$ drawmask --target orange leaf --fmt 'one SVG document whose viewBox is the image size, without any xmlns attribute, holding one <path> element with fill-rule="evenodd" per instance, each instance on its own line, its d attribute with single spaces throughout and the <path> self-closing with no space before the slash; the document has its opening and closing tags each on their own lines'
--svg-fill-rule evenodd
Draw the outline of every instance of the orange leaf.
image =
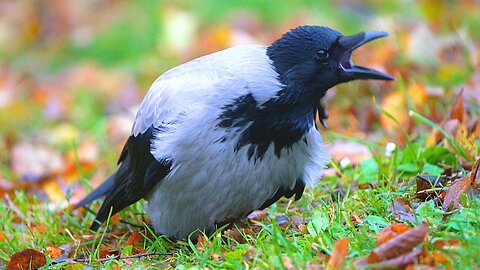
<svg viewBox="0 0 480 270">
<path fill-rule="evenodd" d="M 203 252 L 204 250 L 205 245 L 206 247 L 206 240 L 204 236 L 203 235 L 199 235 L 197 239 L 196 248 L 199 252 Z"/>
<path fill-rule="evenodd" d="M 7 265 L 6 270 L 27 269 L 38 269 L 46 264 L 46 259 L 44 254 L 39 251 L 32 249 L 24 249 L 12 255 Z"/>
<path fill-rule="evenodd" d="M 420 263 L 432 266 L 436 266 L 438 264 L 444 264 L 449 262 L 447 258 L 443 255 L 443 253 L 437 250 L 435 250 L 431 253 L 429 254 L 424 257 L 420 260 Z"/>
<path fill-rule="evenodd" d="M 464 109 L 464 101 L 461 95 L 464 92 L 462 91 L 461 91 L 459 96 L 458 96 L 455 104 L 453 108 L 452 109 L 451 115 L 451 119 L 458 119 L 459 122 L 463 123 L 464 121 L 465 110 Z"/>
<path fill-rule="evenodd" d="M 392 231 L 398 234 L 400 234 L 408 231 L 412 229 L 412 228 L 402 223 L 397 223 L 390 226 Z"/>
<path fill-rule="evenodd" d="M 128 238 L 126 243 L 127 247 L 129 245 L 135 246 L 138 242 L 140 242 L 144 241 L 144 236 L 140 233 L 138 231 L 134 231 Z"/>
<path fill-rule="evenodd" d="M 332 252 L 332 254 L 328 262 L 326 269 L 329 270 L 336 269 L 340 269 L 347 255 L 349 242 L 348 238 L 342 238 L 341 240 L 337 241 Z"/>
<path fill-rule="evenodd" d="M 392 239 L 385 243 L 379 246 L 372 251 L 368 258 L 368 263 L 374 263 L 394 258 L 402 255 L 411 251 L 415 247 L 424 241 L 425 237 L 427 236 L 429 227 L 428 227 L 427 223 L 422 223 L 422 224 L 404 233 L 398 235 Z"/>
<path fill-rule="evenodd" d="M 53 259 L 54 259 L 60 256 L 62 252 L 62 248 L 61 250 L 60 248 L 55 246 L 50 246 L 52 247 L 47 247 L 47 253 L 48 253 L 50 258 Z"/>
<path fill-rule="evenodd" d="M 379 235 L 376 240 L 377 246 L 379 246 L 387 242 L 392 239 L 399 234 L 400 234 L 412 229 L 412 228 L 402 223 L 398 223 L 385 227 L 380 230 Z"/>
</svg>

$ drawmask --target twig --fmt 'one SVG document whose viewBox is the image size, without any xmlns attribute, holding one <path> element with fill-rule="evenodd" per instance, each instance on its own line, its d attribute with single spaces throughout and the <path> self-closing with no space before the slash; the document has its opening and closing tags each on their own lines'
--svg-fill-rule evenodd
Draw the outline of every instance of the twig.
<svg viewBox="0 0 480 270">
<path fill-rule="evenodd" d="M 89 258 L 74 258 L 73 261 L 82 263 L 94 261 L 95 262 L 103 262 L 113 260 L 121 260 L 125 259 L 138 258 L 150 256 L 168 256 L 173 254 L 170 252 L 163 253 L 155 252 L 151 252 L 149 253 L 142 253 L 128 256 L 124 256 L 118 255 L 112 257 L 102 258 L 92 260 Z"/>
</svg>

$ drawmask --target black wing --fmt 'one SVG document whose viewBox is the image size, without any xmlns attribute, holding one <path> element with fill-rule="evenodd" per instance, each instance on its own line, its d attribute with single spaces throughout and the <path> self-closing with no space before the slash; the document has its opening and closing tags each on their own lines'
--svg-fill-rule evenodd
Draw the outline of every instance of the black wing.
<svg viewBox="0 0 480 270">
<path fill-rule="evenodd" d="M 295 185 L 292 189 L 281 187 L 277 190 L 275 194 L 269 199 L 265 201 L 265 202 L 260 208 L 260 210 L 264 209 L 270 206 L 277 201 L 282 197 L 291 198 L 294 194 L 295 196 L 295 200 L 299 200 L 303 194 L 304 188 L 305 188 L 305 184 L 302 179 L 297 179 Z"/>
<path fill-rule="evenodd" d="M 154 186 L 158 183 L 169 173 L 171 166 L 171 162 L 160 162 L 156 160 L 150 152 L 151 142 L 155 128 L 151 127 L 143 133 L 129 138 L 124 147 L 118 162 L 119 166 L 116 172 L 111 176 L 100 186 L 75 207 L 81 207 L 106 194 L 107 195 L 93 223 L 90 228 L 93 230 L 97 230 L 103 222 L 107 219 L 111 212 L 112 215 L 143 198 L 152 190 Z"/>
</svg>

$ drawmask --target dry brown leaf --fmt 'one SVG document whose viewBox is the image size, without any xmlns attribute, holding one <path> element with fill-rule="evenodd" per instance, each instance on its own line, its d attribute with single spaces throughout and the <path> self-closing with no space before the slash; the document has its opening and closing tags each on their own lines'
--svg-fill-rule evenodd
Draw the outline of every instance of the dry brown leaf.
<svg viewBox="0 0 480 270">
<path fill-rule="evenodd" d="M 10 270 L 23 269 L 25 270 L 30 269 L 37 269 L 44 266 L 46 263 L 46 259 L 44 254 L 39 251 L 32 249 L 24 249 L 19 251 L 12 255 L 7 265 L 6 270 Z"/>
<path fill-rule="evenodd" d="M 457 95 L 456 101 L 452 109 L 450 117 L 452 119 L 456 119 L 461 123 L 465 122 L 464 121 L 465 112 L 464 105 L 464 100 L 462 96 L 461 96 L 463 92 L 462 90 L 458 96 Z"/>
<path fill-rule="evenodd" d="M 476 165 L 474 169 L 471 174 L 471 182 L 472 188 L 479 189 L 480 191 L 480 158 L 478 161 L 477 159 Z"/>
<path fill-rule="evenodd" d="M 420 256 L 423 252 L 423 249 L 419 249 L 410 252 L 388 260 L 382 261 L 378 264 L 375 266 L 381 269 L 399 268 L 403 268 L 410 264 L 412 264 L 416 261 L 417 261 Z"/>
<path fill-rule="evenodd" d="M 309 233 L 305 224 L 300 224 L 299 226 L 298 224 L 298 229 L 301 233 L 305 235 L 305 234 L 309 234 Z"/>
<path fill-rule="evenodd" d="M 133 246 L 133 249 L 132 254 L 146 253 L 146 250 L 140 245 L 139 247 L 138 243 L 142 242 L 146 239 L 145 238 L 140 232 L 136 231 L 135 230 L 128 238 L 126 243 L 127 247 L 129 245 Z"/>
<path fill-rule="evenodd" d="M 232 238 L 236 241 L 241 244 L 244 244 L 248 242 L 245 236 L 243 235 L 249 235 L 255 237 L 255 234 L 253 230 L 249 228 L 235 229 L 237 228 L 233 229 L 228 229 L 224 231 L 224 235 Z"/>
<path fill-rule="evenodd" d="M 398 223 L 382 228 L 380 231 L 376 241 L 377 246 L 379 246 L 387 242 L 392 239 L 399 234 L 401 234 L 412 229 L 412 228 L 402 223 Z"/>
<path fill-rule="evenodd" d="M 106 258 L 107 256 L 118 255 L 119 255 L 119 251 L 117 250 L 115 250 L 110 247 L 103 244 L 100 247 L 99 253 L 99 257 L 102 258 Z"/>
<path fill-rule="evenodd" d="M 329 260 L 326 268 L 327 270 L 340 269 L 343 263 L 346 258 L 348 252 L 348 248 L 349 242 L 348 238 L 342 238 L 341 240 L 337 241 L 333 249 L 332 254 Z"/>
<path fill-rule="evenodd" d="M 135 246 L 138 242 L 140 242 L 144 241 L 144 237 L 140 232 L 136 231 L 135 230 L 128 238 L 126 243 L 127 247 L 129 245 Z"/>
<path fill-rule="evenodd" d="M 395 258 L 409 252 L 418 245 L 423 242 L 428 233 L 429 228 L 427 223 L 423 223 L 418 226 L 410 230 L 398 235 L 392 239 L 374 249 L 370 254 L 367 260 L 369 264 L 370 263 L 375 263 L 390 259 Z"/>
<path fill-rule="evenodd" d="M 439 176 L 417 175 L 416 180 L 416 187 L 417 191 L 416 192 L 415 197 L 421 199 L 421 200 L 434 199 L 442 195 L 443 191 L 439 193 L 439 191 L 432 188 L 440 188 L 448 186 L 452 181 L 456 179 L 456 176 L 447 177 Z"/>
<path fill-rule="evenodd" d="M 390 206 L 388 209 L 389 211 L 394 213 L 397 220 L 404 221 L 415 222 L 416 220 L 414 213 L 411 207 L 407 204 L 405 199 L 403 198 L 397 198 Z"/>
<path fill-rule="evenodd" d="M 448 190 L 444 199 L 443 209 L 446 211 L 452 206 L 456 208 L 460 207 L 460 199 L 461 195 L 466 193 L 470 188 L 472 183 L 470 174 L 467 174 L 461 178 L 456 181 Z"/>
<path fill-rule="evenodd" d="M 204 250 L 205 245 L 206 247 L 206 240 L 204 236 L 203 235 L 199 235 L 197 239 L 196 248 L 199 252 L 203 252 Z"/>
</svg>

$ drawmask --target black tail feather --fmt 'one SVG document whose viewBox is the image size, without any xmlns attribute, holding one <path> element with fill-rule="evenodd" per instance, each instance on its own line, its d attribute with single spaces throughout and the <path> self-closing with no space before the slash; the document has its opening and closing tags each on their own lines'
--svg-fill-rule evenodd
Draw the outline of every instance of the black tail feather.
<svg viewBox="0 0 480 270">
<path fill-rule="evenodd" d="M 107 178 L 104 182 L 81 201 L 75 205 L 74 209 L 79 209 L 77 208 L 83 207 L 89 204 L 93 201 L 107 194 L 111 189 L 114 183 L 115 175 L 116 174 L 112 174 L 111 176 Z"/>
</svg>

